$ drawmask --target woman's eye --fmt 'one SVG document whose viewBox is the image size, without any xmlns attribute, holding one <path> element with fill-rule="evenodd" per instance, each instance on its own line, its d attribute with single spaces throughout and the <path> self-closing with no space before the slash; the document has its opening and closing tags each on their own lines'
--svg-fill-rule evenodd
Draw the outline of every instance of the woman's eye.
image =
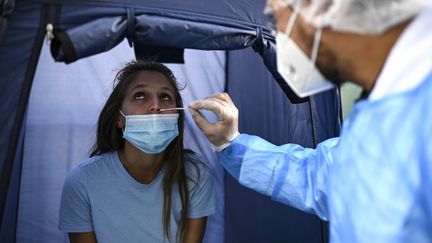
<svg viewBox="0 0 432 243">
<path fill-rule="evenodd" d="M 161 100 L 166 101 L 171 101 L 171 96 L 170 96 L 166 94 L 162 94 L 161 96 Z"/>
<path fill-rule="evenodd" d="M 141 100 L 145 98 L 143 97 L 145 97 L 143 93 L 139 92 L 140 93 L 136 93 L 134 96 L 135 101 L 136 100 Z"/>
</svg>

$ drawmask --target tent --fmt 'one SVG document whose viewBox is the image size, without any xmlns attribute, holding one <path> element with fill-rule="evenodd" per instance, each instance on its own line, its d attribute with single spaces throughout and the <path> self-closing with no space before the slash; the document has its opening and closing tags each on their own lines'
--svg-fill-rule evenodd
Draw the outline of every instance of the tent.
<svg viewBox="0 0 432 243">
<path fill-rule="evenodd" d="M 24 0 L 20 1 L 2 0 L 0 7 L 0 133 L 0 242 L 67 242 L 67 236 L 57 229 L 59 198 L 64 178 L 68 170 L 86 156 L 94 138 L 95 124 L 98 114 L 112 87 L 113 71 L 126 61 L 135 58 L 151 59 L 167 63 L 177 77 L 189 85 L 182 93 L 185 103 L 202 98 L 211 93 L 225 91 L 231 95 L 240 112 L 240 132 L 258 135 L 276 144 L 294 142 L 307 147 L 315 147 L 316 143 L 339 134 L 341 116 L 339 95 L 336 89 L 305 99 L 297 98 L 276 71 L 275 38 L 262 13 L 265 1 L 229 0 L 217 1 L 203 0 L 197 1 L 151 0 L 145 1 L 83 0 Z M 187 115 L 185 144 L 203 155 L 214 168 L 217 191 L 217 213 L 209 218 L 204 242 L 326 242 L 326 225 L 316 217 L 280 204 L 242 187 L 225 173 L 217 162 L 217 155 L 211 151 L 209 144 Z"/>
</svg>

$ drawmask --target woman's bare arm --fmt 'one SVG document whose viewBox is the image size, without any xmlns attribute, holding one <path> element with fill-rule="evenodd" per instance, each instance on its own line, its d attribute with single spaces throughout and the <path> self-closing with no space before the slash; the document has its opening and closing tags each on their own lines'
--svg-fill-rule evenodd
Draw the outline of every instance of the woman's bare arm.
<svg viewBox="0 0 432 243">
<path fill-rule="evenodd" d="M 97 243 L 96 237 L 94 232 L 87 232 L 83 233 L 70 233 L 68 234 L 69 236 L 70 243 Z"/>
<path fill-rule="evenodd" d="M 201 217 L 203 218 L 190 219 L 186 219 L 186 225 L 183 243 L 201 243 L 203 239 L 205 231 L 207 219 L 207 217 Z"/>
</svg>

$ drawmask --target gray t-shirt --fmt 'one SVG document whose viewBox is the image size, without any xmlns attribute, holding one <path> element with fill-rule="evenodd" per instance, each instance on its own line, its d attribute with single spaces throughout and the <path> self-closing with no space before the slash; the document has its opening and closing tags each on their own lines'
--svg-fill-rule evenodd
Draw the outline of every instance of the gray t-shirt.
<svg viewBox="0 0 432 243">
<path fill-rule="evenodd" d="M 67 176 L 64 186 L 61 201 L 59 229 L 65 232 L 94 232 L 99 243 L 140 242 L 169 242 L 164 236 L 162 220 L 163 202 L 163 180 L 165 172 L 165 167 L 150 184 L 141 184 L 131 177 L 121 163 L 116 152 L 112 152 L 90 158 L 71 170 Z M 186 159 L 185 168 L 187 175 L 197 181 L 197 167 L 199 171 L 199 180 L 197 186 L 189 180 L 190 197 L 187 218 L 198 218 L 207 216 L 215 212 L 215 195 L 213 185 L 213 175 L 207 166 L 201 162 L 195 162 L 196 166 Z M 175 241 L 180 219 L 181 203 L 177 185 L 174 184 L 172 194 L 172 207 L 170 219 L 170 228 L 171 242 Z"/>
</svg>

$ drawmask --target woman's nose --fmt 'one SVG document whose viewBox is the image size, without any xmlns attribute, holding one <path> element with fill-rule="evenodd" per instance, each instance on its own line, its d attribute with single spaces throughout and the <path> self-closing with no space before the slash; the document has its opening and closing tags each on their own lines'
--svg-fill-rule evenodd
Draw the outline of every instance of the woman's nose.
<svg viewBox="0 0 432 243">
<path fill-rule="evenodd" d="M 149 107 L 149 112 L 152 113 L 159 113 L 160 111 L 159 112 L 160 106 L 158 100 L 153 100 Z"/>
</svg>

